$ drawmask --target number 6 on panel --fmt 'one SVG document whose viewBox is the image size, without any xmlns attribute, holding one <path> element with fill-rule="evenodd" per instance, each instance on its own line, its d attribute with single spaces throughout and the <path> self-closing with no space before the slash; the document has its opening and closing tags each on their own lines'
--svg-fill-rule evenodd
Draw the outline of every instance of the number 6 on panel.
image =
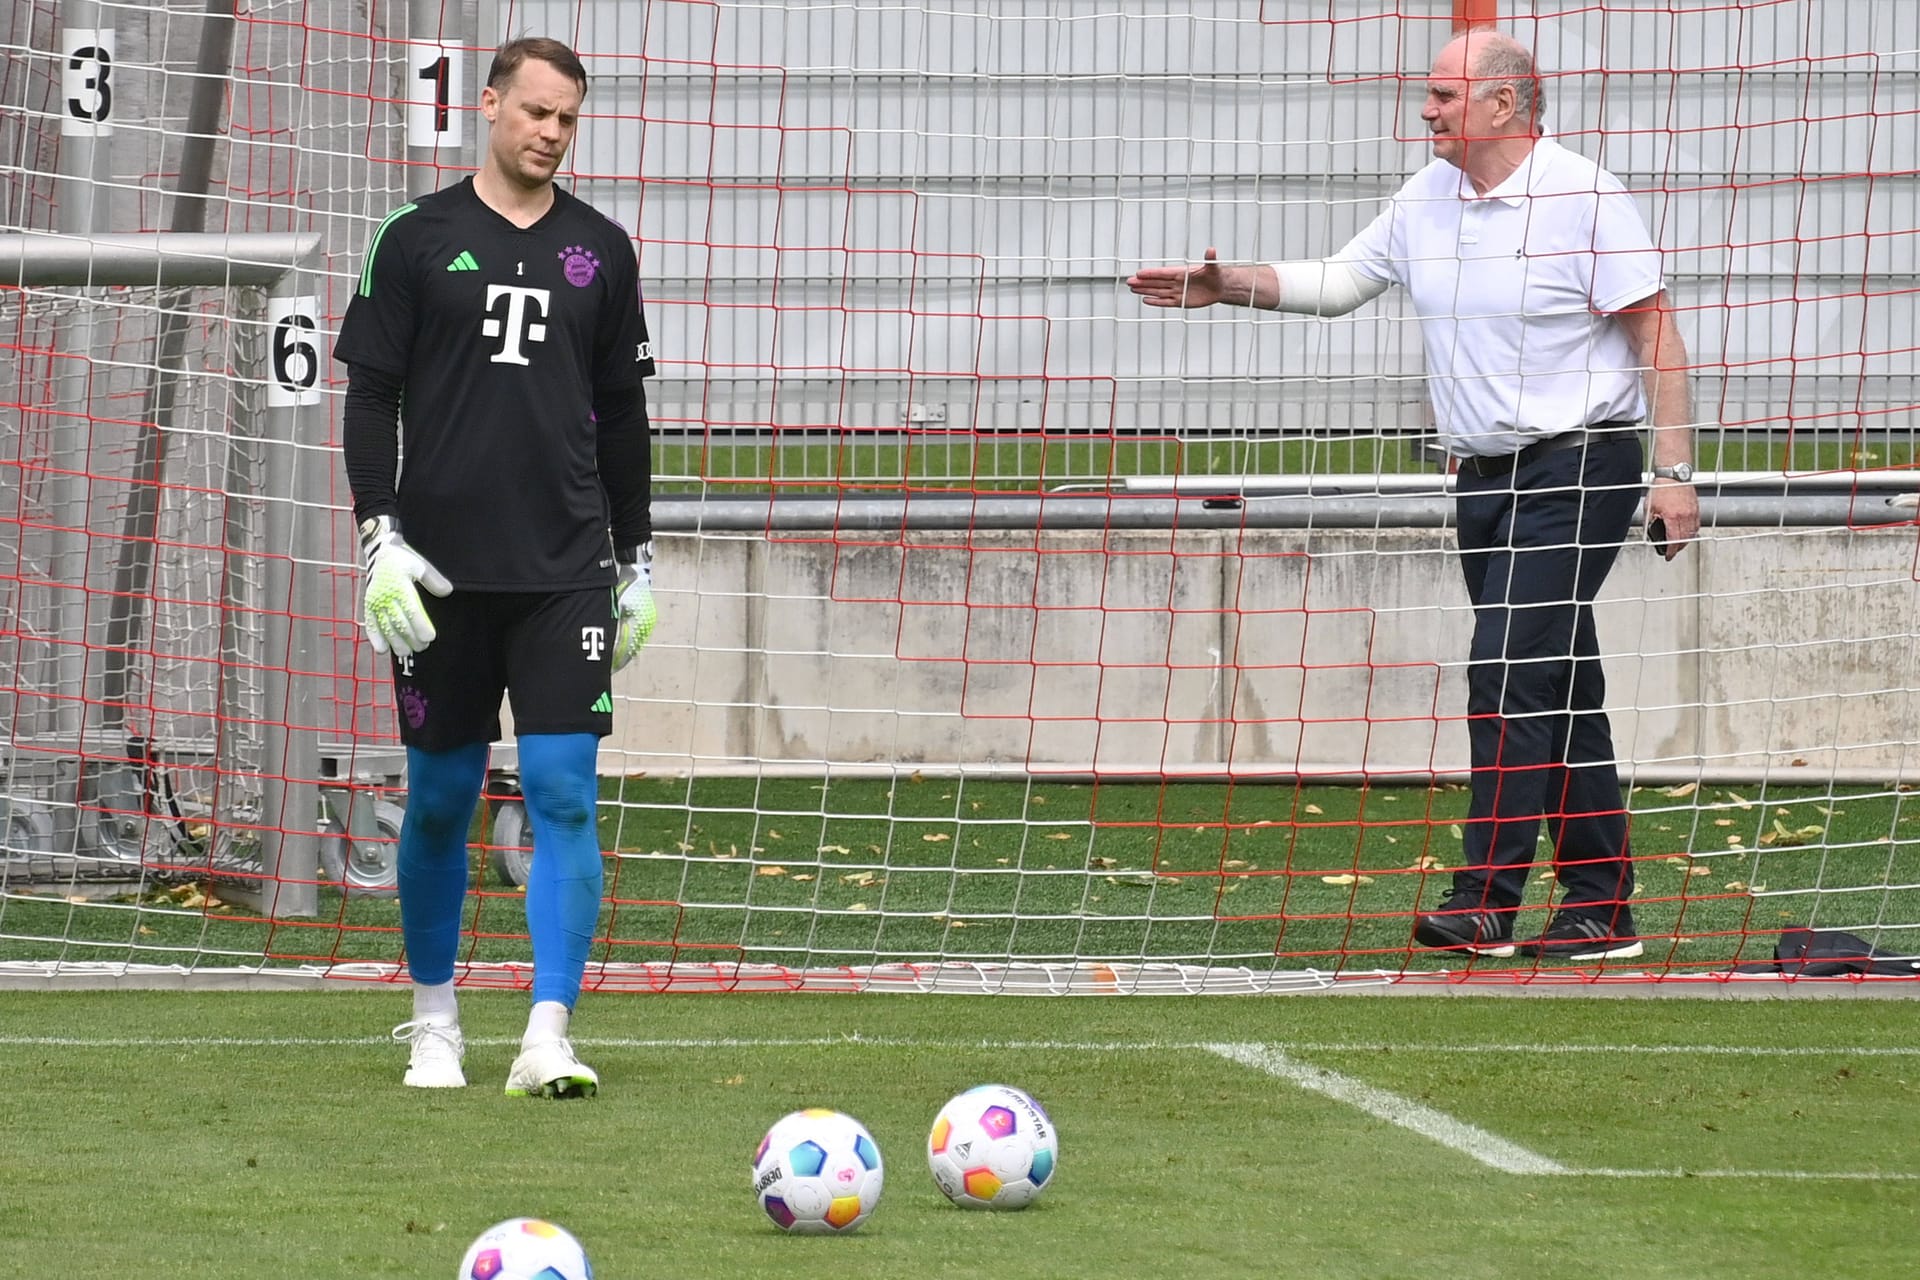
<svg viewBox="0 0 1920 1280">
<path fill-rule="evenodd" d="M 319 348 L 318 299 L 311 295 L 270 298 L 267 310 L 269 329 L 269 375 L 266 400 L 269 407 L 313 406 L 321 401 L 318 383 L 321 366 Z"/>
</svg>

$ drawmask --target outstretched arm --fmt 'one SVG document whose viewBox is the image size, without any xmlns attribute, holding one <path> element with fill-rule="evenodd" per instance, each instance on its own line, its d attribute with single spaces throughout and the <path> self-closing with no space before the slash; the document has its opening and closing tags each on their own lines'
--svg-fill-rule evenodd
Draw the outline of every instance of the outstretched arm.
<svg viewBox="0 0 1920 1280">
<path fill-rule="evenodd" d="M 1128 287 L 1148 306 L 1175 308 L 1196 308 L 1222 303 L 1266 309 L 1276 309 L 1280 299 L 1278 281 L 1273 268 L 1264 264 L 1219 264 L 1216 249 L 1209 247 L 1201 264 L 1191 266 L 1142 268 L 1127 280 Z"/>
<path fill-rule="evenodd" d="M 1210 247 L 1198 266 L 1141 269 L 1127 281 L 1130 288 L 1150 307 L 1193 308 L 1220 303 L 1322 316 L 1344 315 L 1385 291 L 1389 282 L 1358 272 L 1344 257 L 1265 264 L 1219 264 L 1216 251 Z"/>
</svg>

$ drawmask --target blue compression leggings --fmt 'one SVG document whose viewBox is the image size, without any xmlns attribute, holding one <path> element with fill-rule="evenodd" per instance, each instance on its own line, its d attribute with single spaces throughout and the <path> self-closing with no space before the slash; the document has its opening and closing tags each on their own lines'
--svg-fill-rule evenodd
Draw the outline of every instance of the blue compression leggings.
<svg viewBox="0 0 1920 1280">
<path fill-rule="evenodd" d="M 522 735 L 518 740 L 522 792 L 532 828 L 534 849 L 526 892 L 527 921 L 534 954 L 533 1002 L 558 1001 L 571 1008 L 577 999 L 598 916 L 604 878 L 597 832 L 596 735 L 582 733 Z M 418 984 L 436 984 L 452 980 L 468 873 L 467 834 L 485 775 L 487 745 L 475 744 L 442 753 L 408 749 L 409 794 L 398 854 L 402 928 L 411 977 Z"/>
</svg>

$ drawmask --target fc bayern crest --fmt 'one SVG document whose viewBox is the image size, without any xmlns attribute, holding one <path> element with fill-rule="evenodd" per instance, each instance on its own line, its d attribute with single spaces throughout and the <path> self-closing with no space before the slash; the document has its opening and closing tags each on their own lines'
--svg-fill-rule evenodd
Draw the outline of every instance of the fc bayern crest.
<svg viewBox="0 0 1920 1280">
<path fill-rule="evenodd" d="M 568 246 L 557 255 L 562 261 L 564 275 L 568 282 L 576 287 L 584 288 L 593 281 L 600 265 L 598 258 L 584 246 Z"/>
</svg>

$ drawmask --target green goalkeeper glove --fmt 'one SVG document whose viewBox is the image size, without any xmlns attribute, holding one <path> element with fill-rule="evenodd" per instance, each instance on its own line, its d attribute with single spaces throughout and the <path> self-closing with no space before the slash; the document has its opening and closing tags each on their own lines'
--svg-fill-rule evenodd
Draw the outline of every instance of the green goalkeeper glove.
<svg viewBox="0 0 1920 1280">
<path fill-rule="evenodd" d="M 405 542 L 392 516 L 367 518 L 360 526 L 360 538 L 368 574 L 363 595 L 362 623 L 377 654 L 408 658 L 424 649 L 437 635 L 419 594 L 420 586 L 439 598 L 449 595 L 453 587 L 444 576 Z"/>
<path fill-rule="evenodd" d="M 615 591 L 615 605 L 618 616 L 618 626 L 613 656 L 614 671 L 618 671 L 633 659 L 646 644 L 656 625 L 658 616 L 652 592 L 651 576 L 652 546 L 650 541 L 619 555 L 620 563 Z"/>
</svg>

